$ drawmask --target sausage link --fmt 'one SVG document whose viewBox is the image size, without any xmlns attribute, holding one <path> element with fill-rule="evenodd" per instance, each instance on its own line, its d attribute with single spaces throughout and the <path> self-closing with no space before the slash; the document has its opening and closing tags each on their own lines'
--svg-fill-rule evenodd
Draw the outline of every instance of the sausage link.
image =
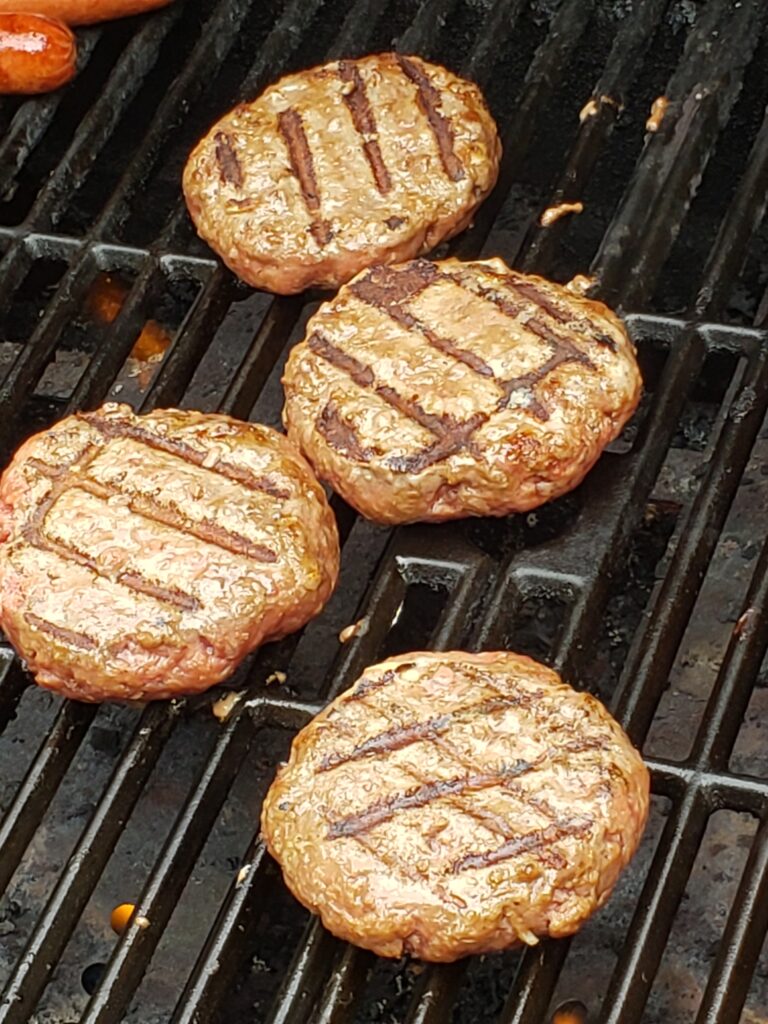
<svg viewBox="0 0 768 1024">
<path fill-rule="evenodd" d="M 166 5 L 172 0 L 0 0 L 0 13 L 12 12 L 35 13 L 58 19 L 70 25 L 79 25 L 114 19 L 146 12 Z"/>
<path fill-rule="evenodd" d="M 74 35 L 65 24 L 43 15 L 19 13 L 0 13 L 0 93 L 34 94 L 54 90 L 67 82 L 74 76 L 76 68 L 76 43 Z"/>
</svg>

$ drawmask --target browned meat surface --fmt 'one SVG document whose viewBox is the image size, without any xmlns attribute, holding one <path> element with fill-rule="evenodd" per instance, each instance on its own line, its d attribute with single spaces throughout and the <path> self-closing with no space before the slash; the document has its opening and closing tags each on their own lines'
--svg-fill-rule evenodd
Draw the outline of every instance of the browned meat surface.
<svg viewBox="0 0 768 1024">
<path fill-rule="evenodd" d="M 412 57 L 387 53 L 354 60 L 341 60 L 282 78 L 253 102 L 239 105 L 216 124 L 191 154 L 182 179 L 187 204 L 199 233 L 237 275 L 254 286 L 281 293 L 298 292 L 312 285 L 335 288 L 372 263 L 405 260 L 428 251 L 440 241 L 464 229 L 496 181 L 501 149 L 495 126 L 478 88 L 443 68 Z"/>
<path fill-rule="evenodd" d="M 320 475 L 367 518 L 384 523 L 449 519 L 472 515 L 500 515 L 529 510 L 577 486 L 635 410 L 641 393 L 641 380 L 633 347 L 621 322 L 608 308 L 543 279 L 513 272 L 499 258 L 470 263 L 417 261 L 365 271 L 322 306 L 308 324 L 305 341 L 293 349 L 286 368 L 284 421 L 290 438 L 296 442 Z"/>
<path fill-rule="evenodd" d="M 107 405 L 95 412 L 69 417 L 22 445 L 0 482 L 0 624 L 41 685 L 78 700 L 155 699 L 206 689 L 229 674 L 244 656 L 261 643 L 297 629 L 322 608 L 337 580 L 339 553 L 335 521 L 323 493 L 303 459 L 285 438 L 270 429 L 219 416 L 170 409 L 136 417 L 127 406 Z"/>
<path fill-rule="evenodd" d="M 389 957 L 410 953 L 427 960 L 441 961 L 574 933 L 607 898 L 640 841 L 648 812 L 649 773 L 617 723 L 594 697 L 572 690 L 552 671 L 526 657 L 510 653 L 416 653 L 393 658 L 371 668 L 295 737 L 288 763 L 280 769 L 262 808 L 262 828 L 268 847 L 280 863 L 289 888 L 335 935 Z"/>
</svg>

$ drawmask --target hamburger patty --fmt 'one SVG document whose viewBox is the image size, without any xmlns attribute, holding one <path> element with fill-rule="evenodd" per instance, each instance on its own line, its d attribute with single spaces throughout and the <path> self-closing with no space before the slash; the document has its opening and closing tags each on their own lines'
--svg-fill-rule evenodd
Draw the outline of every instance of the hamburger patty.
<svg viewBox="0 0 768 1024">
<path fill-rule="evenodd" d="M 372 263 L 408 259 L 430 250 L 440 241 L 464 229 L 497 180 L 500 146 L 495 126 L 478 88 L 443 68 L 412 57 L 387 53 L 354 60 L 342 60 L 284 77 L 251 103 L 241 104 L 222 118 L 192 152 L 183 175 L 184 194 L 198 232 L 240 278 L 257 287 L 281 293 L 298 292 L 312 285 L 335 288 Z"/>
<path fill-rule="evenodd" d="M 167 409 L 136 417 L 128 406 L 110 404 L 95 412 L 71 416 L 25 442 L 0 480 L 0 624 L 41 685 L 78 700 L 131 699 L 146 700 L 203 690 L 224 678 L 254 647 L 299 628 L 322 608 L 338 578 L 339 550 L 336 524 L 323 492 L 305 462 L 286 439 L 271 429 L 215 415 Z"/>
<path fill-rule="evenodd" d="M 262 830 L 269 849 L 281 865 L 288 888 L 336 935 L 387 957 L 410 953 L 426 960 L 443 961 L 573 933 L 606 900 L 638 844 L 646 822 L 649 798 L 649 772 L 617 723 L 594 697 L 570 689 L 554 672 L 528 658 L 507 652 L 478 654 L 416 653 L 392 658 L 373 667 L 295 737 L 287 765 L 281 767 L 262 807 Z"/>
<path fill-rule="evenodd" d="M 641 393 L 641 380 L 632 345 L 620 320 L 602 303 L 590 301 L 544 279 L 512 272 L 500 259 L 463 263 L 453 259 L 440 262 L 416 261 L 392 267 L 376 266 L 360 274 L 309 320 L 305 340 L 293 349 L 284 374 L 286 429 L 320 475 L 367 518 L 384 523 L 449 519 L 472 515 L 501 515 L 529 510 L 577 486 L 635 410 Z"/>
</svg>

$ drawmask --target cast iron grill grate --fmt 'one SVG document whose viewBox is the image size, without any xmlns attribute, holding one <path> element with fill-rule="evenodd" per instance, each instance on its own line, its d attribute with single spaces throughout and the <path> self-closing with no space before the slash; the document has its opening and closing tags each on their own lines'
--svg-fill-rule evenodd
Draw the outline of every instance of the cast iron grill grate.
<svg viewBox="0 0 768 1024">
<path fill-rule="evenodd" d="M 263 0 L 179 0 L 151 17 L 82 31 L 80 78 L 60 95 L 0 103 L 0 443 L 4 460 L 23 437 L 72 410 L 123 397 L 139 409 L 178 404 L 278 422 L 281 363 L 316 300 L 272 298 L 239 286 L 194 237 L 178 192 L 179 174 L 189 147 L 218 115 L 286 70 L 393 46 L 444 62 L 483 84 L 506 141 L 501 183 L 468 232 L 450 247 L 461 256 L 500 255 L 516 266 L 566 280 L 577 272 L 596 275 L 600 295 L 624 308 L 643 364 L 648 393 L 634 422 L 577 492 L 526 517 L 384 531 L 361 521 L 337 501 L 346 564 L 338 593 L 320 621 L 252 658 L 228 685 L 244 695 L 223 724 L 210 713 L 217 694 L 140 710 L 63 704 L 30 685 L 7 647 L 0 648 L 0 1023 L 203 1022 L 541 1024 L 563 1000 L 581 999 L 594 1021 L 723 1024 L 768 1020 L 768 768 L 760 727 L 767 721 L 768 533 L 763 525 L 768 487 L 768 345 L 768 230 L 762 221 L 768 192 L 768 14 L 760 0 Z M 544 659 L 605 699 L 644 748 L 655 776 L 652 822 L 637 861 L 604 911 L 575 940 L 442 967 L 378 961 L 331 938 L 289 899 L 256 831 L 260 799 L 294 732 L 367 664 L 395 650 L 513 646 Z M 150 924 L 115 941 L 107 921 L 112 905 L 133 901 Z M 125 299 L 110 324 L 93 312 L 107 274 Z M 539 228 L 541 209 L 562 199 L 584 201 L 585 213 Z M 150 320 L 166 339 L 149 358 L 136 358 L 136 341 Z M 671 101 L 657 132 L 645 132 L 651 102 L 662 94 Z M 83 968 L 107 963 L 92 997 L 79 984 Z M 337 632 L 364 615 L 368 631 L 340 648 Z M 578 117 L 590 97 L 596 97 L 594 116 Z"/>
</svg>

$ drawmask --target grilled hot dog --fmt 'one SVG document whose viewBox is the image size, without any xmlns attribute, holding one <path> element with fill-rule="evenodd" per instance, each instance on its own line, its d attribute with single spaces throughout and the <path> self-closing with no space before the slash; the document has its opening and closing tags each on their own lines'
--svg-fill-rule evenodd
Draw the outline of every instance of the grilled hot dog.
<svg viewBox="0 0 768 1024">
<path fill-rule="evenodd" d="M 49 17 L 37 14 L 15 13 L 0 13 L 0 93 L 34 94 L 53 90 L 69 81 L 74 75 L 76 68 L 76 44 L 74 35 L 66 25 Z"/>
<path fill-rule="evenodd" d="M 0 0 L 0 13 L 14 12 L 43 14 L 49 17 L 56 18 L 70 25 L 88 24 L 145 12 L 167 5 L 171 0 Z"/>
</svg>

